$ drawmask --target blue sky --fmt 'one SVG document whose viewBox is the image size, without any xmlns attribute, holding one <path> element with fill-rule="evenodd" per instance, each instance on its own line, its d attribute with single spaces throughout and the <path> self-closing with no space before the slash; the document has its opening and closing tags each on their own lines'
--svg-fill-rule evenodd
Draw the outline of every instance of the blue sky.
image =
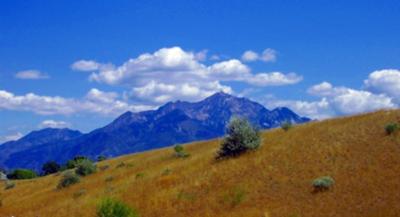
<svg viewBox="0 0 400 217">
<path fill-rule="evenodd" d="M 303 115 L 315 118 L 325 118 L 371 111 L 382 108 L 397 108 L 400 102 L 400 1 L 206 1 L 13 1 L 3 0 L 0 5 L 0 141 L 14 139 L 32 130 L 48 127 L 68 127 L 86 132 L 106 124 L 126 110 L 138 111 L 153 108 L 171 100 L 197 101 L 216 91 L 222 90 L 236 95 L 248 97 L 263 104 L 268 108 L 286 106 Z"/>
</svg>

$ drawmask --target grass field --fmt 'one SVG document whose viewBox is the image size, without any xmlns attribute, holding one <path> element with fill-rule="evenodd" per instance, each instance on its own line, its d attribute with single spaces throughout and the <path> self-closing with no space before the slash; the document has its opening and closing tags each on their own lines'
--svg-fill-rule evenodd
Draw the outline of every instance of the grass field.
<svg viewBox="0 0 400 217">
<path fill-rule="evenodd" d="M 171 147 L 112 159 L 98 163 L 99 168 L 108 165 L 108 169 L 100 170 L 95 174 L 82 178 L 80 183 L 61 190 L 55 189 L 62 175 L 52 175 L 31 180 L 17 181 L 14 189 L 5 190 L 1 185 L 0 194 L 1 203 L 0 216 L 31 217 L 88 217 L 95 216 L 96 206 L 103 197 L 118 198 L 137 210 L 142 217 L 229 217 L 327 217 L 331 216 L 362 217 L 400 217 L 400 133 L 388 136 L 383 127 L 390 122 L 400 122 L 400 110 L 382 111 L 363 115 L 333 119 L 296 126 L 287 132 L 280 129 L 269 130 L 262 134 L 263 142 L 262 147 L 256 151 L 247 153 L 237 158 L 215 162 L 215 154 L 219 147 L 219 140 L 199 142 L 185 145 L 185 149 L 192 155 L 187 158 L 176 158 Z M 330 191 L 313 193 L 312 183 L 313 179 L 326 175 L 332 176 L 336 182 Z"/>
</svg>

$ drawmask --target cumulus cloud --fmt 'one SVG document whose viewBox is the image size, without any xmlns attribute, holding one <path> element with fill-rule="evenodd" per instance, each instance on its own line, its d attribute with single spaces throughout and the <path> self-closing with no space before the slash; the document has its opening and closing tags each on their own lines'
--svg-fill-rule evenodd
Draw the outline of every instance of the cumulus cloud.
<svg viewBox="0 0 400 217">
<path fill-rule="evenodd" d="M 139 111 L 152 108 L 151 106 L 136 104 L 130 104 L 122 100 L 114 92 L 104 92 L 97 89 L 91 89 L 84 98 L 80 99 L 66 98 L 58 96 L 43 96 L 32 93 L 30 93 L 23 95 L 15 95 L 12 93 L 4 90 L 0 90 L 0 110 L 5 110 L 28 111 L 43 115 L 52 115 L 57 114 L 70 115 L 78 112 L 95 113 L 105 115 L 115 115 L 129 110 L 132 111 Z"/>
<path fill-rule="evenodd" d="M 47 79 L 50 77 L 47 74 L 43 73 L 38 70 L 24 70 L 26 71 L 21 71 L 16 73 L 15 76 L 18 79 L 35 80 L 43 79 Z"/>
<path fill-rule="evenodd" d="M 45 120 L 43 121 L 39 124 L 39 128 L 67 128 L 71 126 L 70 123 L 69 123 L 62 121 L 49 120 Z"/>
<path fill-rule="evenodd" d="M 294 84 L 301 81 L 301 77 L 293 73 L 285 74 L 280 72 L 266 73 L 252 73 L 250 68 L 239 60 L 233 59 L 222 61 L 209 65 L 199 62 L 206 54 L 206 50 L 196 53 L 185 51 L 179 47 L 172 47 L 170 48 L 162 48 L 153 53 L 145 53 L 127 61 L 120 66 L 116 66 L 102 67 L 103 64 L 97 63 L 100 67 L 90 75 L 90 80 L 111 85 L 119 85 L 128 87 L 132 90 L 124 95 L 134 98 L 158 104 L 171 100 L 181 99 L 190 100 L 198 100 L 219 91 L 233 92 L 230 87 L 221 83 L 228 81 L 237 81 L 259 86 L 282 85 Z"/>
<path fill-rule="evenodd" d="M 241 59 L 246 62 L 260 61 L 267 62 L 275 62 L 277 58 L 277 56 L 276 58 L 277 53 L 274 49 L 268 48 L 267 48 L 260 54 L 257 53 L 257 52 L 250 50 L 245 51 L 242 55 Z"/>
<path fill-rule="evenodd" d="M 385 70 L 380 70 L 372 72 L 369 76 L 364 82 L 366 89 L 372 92 L 381 94 L 385 94 L 388 96 L 393 98 L 393 100 L 400 104 L 400 70 L 392 69 L 383 69 Z"/>
<path fill-rule="evenodd" d="M 280 100 L 272 99 L 270 104 L 289 107 L 300 114 L 308 116 L 313 118 L 322 119 L 339 115 L 347 115 L 368 112 L 380 109 L 397 108 L 399 105 L 395 103 L 394 99 L 384 94 L 378 94 L 370 92 L 366 90 L 360 90 L 344 87 L 336 87 L 326 81 L 308 88 L 308 93 L 314 96 L 321 97 L 321 99 L 317 101 L 307 101 L 285 100 Z"/>
</svg>

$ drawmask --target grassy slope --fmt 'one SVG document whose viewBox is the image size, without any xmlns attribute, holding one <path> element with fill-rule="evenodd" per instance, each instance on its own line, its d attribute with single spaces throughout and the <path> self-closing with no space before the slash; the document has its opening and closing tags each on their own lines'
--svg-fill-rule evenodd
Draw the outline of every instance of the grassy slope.
<svg viewBox="0 0 400 217">
<path fill-rule="evenodd" d="M 340 216 L 380 217 L 400 216 L 400 135 L 387 136 L 383 128 L 387 122 L 400 121 L 400 111 L 384 111 L 358 116 L 335 119 L 298 126 L 286 133 L 279 129 L 263 132 L 263 145 L 260 149 L 237 158 L 218 162 L 213 161 L 219 145 L 217 140 L 190 144 L 185 147 L 191 155 L 188 159 L 178 159 L 173 157 L 171 148 L 132 155 L 101 162 L 99 166 L 110 165 L 108 169 L 82 179 L 81 183 L 60 191 L 54 190 L 61 176 L 54 175 L 33 180 L 16 182 L 16 188 L 9 190 L 0 190 L 3 205 L 0 209 L 0 216 L 33 217 L 64 217 L 95 216 L 95 207 L 101 197 L 111 196 L 121 199 L 139 211 L 142 217 L 213 216 L 279 217 Z M 315 194 L 311 193 L 311 183 L 314 178 L 329 174 L 337 182 L 331 191 Z M 168 176 L 162 174 L 166 168 L 172 170 Z M 82 196 L 75 196 L 82 188 L 86 191 Z M 116 168 L 122 161 L 128 166 Z M 109 176 L 115 178 L 109 182 L 104 181 Z M 239 196 L 234 195 L 244 195 L 241 202 Z M 140 172 L 144 177 L 136 177 Z"/>
</svg>

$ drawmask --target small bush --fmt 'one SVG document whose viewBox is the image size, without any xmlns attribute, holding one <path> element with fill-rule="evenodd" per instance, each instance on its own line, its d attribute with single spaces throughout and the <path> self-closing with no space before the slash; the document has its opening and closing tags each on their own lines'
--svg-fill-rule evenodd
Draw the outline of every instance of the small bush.
<svg viewBox="0 0 400 217">
<path fill-rule="evenodd" d="M 95 164 L 89 160 L 83 160 L 83 161 L 79 163 L 75 171 L 77 175 L 85 176 L 96 172 L 97 169 Z"/>
<path fill-rule="evenodd" d="M 136 175 L 136 179 L 140 179 L 144 177 L 146 175 L 143 173 L 137 173 Z"/>
<path fill-rule="evenodd" d="M 258 130 L 249 123 L 246 119 L 240 118 L 232 118 L 227 127 L 227 135 L 222 142 L 220 149 L 217 154 L 217 159 L 219 158 L 236 156 L 248 150 L 252 150 L 257 148 L 261 145 L 261 141 Z"/>
<path fill-rule="evenodd" d="M 5 183 L 5 188 L 4 189 L 6 190 L 11 189 L 15 187 L 15 183 L 11 181 L 7 180 Z"/>
<path fill-rule="evenodd" d="M 318 192 L 320 191 L 324 191 L 330 189 L 331 187 L 335 182 L 333 178 L 329 176 L 325 176 L 316 179 L 312 182 L 313 188 L 314 186 L 314 191 Z"/>
<path fill-rule="evenodd" d="M 133 209 L 121 201 L 109 198 L 106 198 L 101 202 L 97 208 L 97 217 L 139 217 L 139 215 L 136 210 Z"/>
<path fill-rule="evenodd" d="M 79 176 L 71 171 L 67 171 L 63 176 L 58 185 L 57 188 L 62 189 L 60 188 L 65 188 L 71 185 L 78 183 L 80 180 Z"/>
<path fill-rule="evenodd" d="M 101 155 L 97 157 L 97 160 L 98 162 L 103 161 L 107 159 L 107 157 L 103 155 Z"/>
<path fill-rule="evenodd" d="M 10 179 L 29 179 L 36 178 L 37 176 L 37 175 L 34 171 L 26 169 L 16 169 L 11 173 L 7 175 L 7 178 Z"/>
<path fill-rule="evenodd" d="M 42 175 L 47 175 L 55 173 L 59 171 L 60 171 L 61 167 L 57 162 L 53 161 L 49 161 L 44 164 L 43 163 L 42 170 Z"/>
<path fill-rule="evenodd" d="M 390 123 L 385 126 L 385 130 L 388 135 L 390 135 L 394 133 L 400 129 L 400 128 L 399 124 L 395 123 Z"/>
<path fill-rule="evenodd" d="M 184 149 L 182 145 L 175 145 L 174 148 L 175 154 L 176 156 L 181 158 L 185 158 L 190 156 Z"/>
<path fill-rule="evenodd" d="M 281 130 L 282 128 L 285 132 L 286 131 L 290 130 L 293 126 L 291 122 L 290 121 L 286 121 L 281 124 Z"/>
<path fill-rule="evenodd" d="M 73 159 L 68 161 L 66 165 L 67 169 L 72 169 L 77 167 L 80 163 L 84 161 L 89 160 L 87 157 L 83 156 L 75 156 Z"/>
</svg>

